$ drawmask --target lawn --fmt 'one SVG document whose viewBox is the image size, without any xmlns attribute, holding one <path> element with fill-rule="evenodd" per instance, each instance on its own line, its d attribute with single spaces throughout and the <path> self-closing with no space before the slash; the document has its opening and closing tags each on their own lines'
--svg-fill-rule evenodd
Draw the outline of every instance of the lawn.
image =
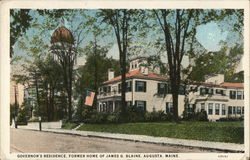
<svg viewBox="0 0 250 160">
<path fill-rule="evenodd" d="M 73 129 L 79 125 L 75 123 L 66 123 L 62 125 L 62 129 Z"/>
<path fill-rule="evenodd" d="M 225 142 L 234 143 L 244 143 L 244 122 L 187 122 L 183 121 L 179 124 L 168 122 L 162 122 L 140 123 L 135 123 L 113 124 L 85 124 L 81 126 L 78 130 L 103 132 L 116 133 L 130 134 L 145 135 L 160 137 L 166 137 L 184 139 L 189 139 L 207 141 Z"/>
</svg>

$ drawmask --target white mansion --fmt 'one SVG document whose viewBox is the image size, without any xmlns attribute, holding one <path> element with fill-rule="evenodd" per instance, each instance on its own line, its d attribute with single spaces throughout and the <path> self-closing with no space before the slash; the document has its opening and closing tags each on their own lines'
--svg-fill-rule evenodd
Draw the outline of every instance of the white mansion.
<svg viewBox="0 0 250 160">
<path fill-rule="evenodd" d="M 206 110 L 208 115 L 208 119 L 213 121 L 223 117 L 239 117 L 244 115 L 244 83 L 228 83 L 224 82 L 224 75 L 214 74 L 205 77 L 206 81 L 198 84 L 193 84 L 189 86 L 189 90 L 195 89 L 193 91 L 188 93 L 186 98 L 188 98 L 188 103 L 186 106 L 187 111 L 199 111 Z M 129 71 L 126 75 L 126 82 L 127 86 L 126 91 L 126 100 L 127 106 L 134 105 L 144 111 L 150 112 L 161 110 L 165 112 L 172 112 L 172 98 L 169 86 L 167 82 L 168 78 L 165 76 L 160 75 L 158 70 L 142 65 L 147 63 L 146 58 L 138 58 L 130 61 L 130 67 Z M 120 106 L 121 96 L 121 76 L 114 77 L 114 71 L 111 69 L 108 70 L 108 81 L 105 81 L 99 88 L 99 93 L 97 97 L 98 103 L 97 110 L 100 112 L 114 112 L 118 110 Z M 179 91 L 178 112 L 181 117 L 185 107 L 185 101 L 184 89 Z"/>
</svg>

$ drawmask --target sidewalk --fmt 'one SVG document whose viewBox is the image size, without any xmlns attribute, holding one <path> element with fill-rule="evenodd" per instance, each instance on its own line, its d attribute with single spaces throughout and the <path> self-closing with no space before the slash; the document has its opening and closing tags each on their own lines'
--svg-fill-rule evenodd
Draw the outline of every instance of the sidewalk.
<svg viewBox="0 0 250 160">
<path fill-rule="evenodd" d="M 87 137 L 104 138 L 129 141 L 139 142 L 150 143 L 166 145 L 171 145 L 180 146 L 184 147 L 205 149 L 218 151 L 229 152 L 244 152 L 244 144 L 225 143 L 217 142 L 202 141 L 194 140 L 179 139 L 163 137 L 157 137 L 141 135 L 118 134 L 114 133 L 99 132 L 83 131 L 73 130 L 57 129 L 45 129 L 45 128 L 41 131 L 65 134 L 75 135 Z M 37 128 L 32 128 L 25 126 L 18 126 L 19 129 L 21 129 L 40 130 Z"/>
</svg>

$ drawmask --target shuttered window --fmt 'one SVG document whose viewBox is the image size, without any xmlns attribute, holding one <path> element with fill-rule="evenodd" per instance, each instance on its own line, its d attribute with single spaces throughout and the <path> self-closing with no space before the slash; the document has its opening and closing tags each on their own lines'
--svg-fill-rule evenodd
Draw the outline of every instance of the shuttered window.
<svg viewBox="0 0 250 160">
<path fill-rule="evenodd" d="M 146 82 L 144 81 L 136 81 L 136 89 L 135 87 L 136 90 L 134 91 L 139 92 L 146 92 Z"/>
</svg>

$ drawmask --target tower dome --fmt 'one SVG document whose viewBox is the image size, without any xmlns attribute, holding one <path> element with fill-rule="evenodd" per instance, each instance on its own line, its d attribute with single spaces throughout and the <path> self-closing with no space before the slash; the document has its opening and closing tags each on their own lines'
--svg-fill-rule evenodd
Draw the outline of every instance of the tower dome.
<svg viewBox="0 0 250 160">
<path fill-rule="evenodd" d="M 51 37 L 51 43 L 64 42 L 71 44 L 75 43 L 74 42 L 74 39 L 72 34 L 66 27 L 62 26 L 58 28 L 54 31 L 54 32 Z"/>
</svg>

